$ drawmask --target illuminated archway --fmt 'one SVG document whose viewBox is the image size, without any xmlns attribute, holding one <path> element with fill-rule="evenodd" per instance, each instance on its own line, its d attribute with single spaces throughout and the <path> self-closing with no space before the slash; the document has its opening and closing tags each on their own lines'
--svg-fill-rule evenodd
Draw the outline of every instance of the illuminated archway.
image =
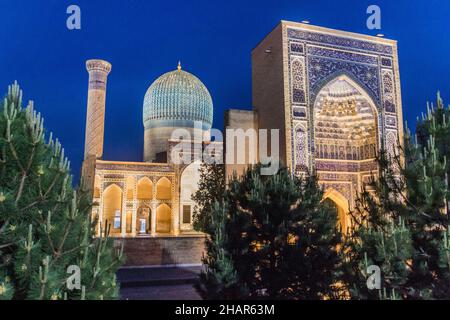
<svg viewBox="0 0 450 320">
<path fill-rule="evenodd" d="M 148 206 L 142 205 L 144 206 L 139 207 L 137 212 L 136 227 L 136 234 L 141 235 L 149 234 L 150 233 L 151 225 L 151 210 Z"/>
<path fill-rule="evenodd" d="M 152 200 L 153 196 L 153 185 L 151 180 L 147 177 L 144 177 L 138 181 L 137 188 L 137 199 L 140 200 Z"/>
<path fill-rule="evenodd" d="M 110 225 L 110 230 L 111 234 L 116 234 L 121 232 L 121 224 L 122 202 L 122 190 L 117 184 L 112 184 L 106 188 L 103 194 L 103 219 L 102 228 L 104 228 L 106 224 Z"/>
<path fill-rule="evenodd" d="M 339 192 L 333 189 L 328 189 L 325 193 L 323 197 L 323 201 L 329 203 L 331 208 L 336 208 L 337 219 L 343 233 L 345 234 L 350 226 L 351 222 L 349 214 L 349 201 Z"/>
<path fill-rule="evenodd" d="M 163 177 L 157 182 L 156 187 L 156 198 L 159 200 L 170 200 L 171 198 L 171 183 L 169 179 L 165 177 Z"/>
<path fill-rule="evenodd" d="M 186 225 L 186 228 L 189 228 L 192 223 L 192 216 L 193 210 L 195 203 L 192 199 L 193 194 L 198 190 L 198 186 L 200 179 L 200 162 L 194 162 L 185 168 L 181 176 L 180 183 L 180 220 L 182 224 Z"/>
<path fill-rule="evenodd" d="M 168 205 L 164 204 L 161 204 L 161 205 L 157 207 L 156 216 L 156 232 L 159 233 L 170 233 L 172 228 L 171 227 L 172 222 L 171 215 L 171 209 Z"/>
<path fill-rule="evenodd" d="M 379 116 L 377 108 L 371 96 L 355 81 L 348 75 L 343 74 L 327 82 L 316 95 L 312 111 L 313 123 L 313 131 L 312 140 L 314 144 L 312 150 L 314 154 L 314 165 L 319 178 L 329 190 L 325 197 L 333 201 L 336 205 L 340 223 L 344 233 L 349 226 L 348 212 L 350 206 L 354 205 L 352 195 L 360 188 L 359 183 L 377 168 L 376 158 L 380 142 L 378 127 Z"/>
</svg>

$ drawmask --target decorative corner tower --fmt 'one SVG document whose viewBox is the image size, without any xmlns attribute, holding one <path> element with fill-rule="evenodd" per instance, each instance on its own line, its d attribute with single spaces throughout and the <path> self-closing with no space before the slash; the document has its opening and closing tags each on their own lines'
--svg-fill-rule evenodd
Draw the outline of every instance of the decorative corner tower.
<svg viewBox="0 0 450 320">
<path fill-rule="evenodd" d="M 109 62 L 102 60 L 88 60 L 86 63 L 86 67 L 89 74 L 88 101 L 87 104 L 86 130 L 85 135 L 85 148 L 84 159 L 86 160 L 91 156 L 95 156 L 95 158 L 101 158 L 103 153 L 104 131 L 105 104 L 106 100 L 106 89 L 107 79 L 112 67 Z"/>
</svg>

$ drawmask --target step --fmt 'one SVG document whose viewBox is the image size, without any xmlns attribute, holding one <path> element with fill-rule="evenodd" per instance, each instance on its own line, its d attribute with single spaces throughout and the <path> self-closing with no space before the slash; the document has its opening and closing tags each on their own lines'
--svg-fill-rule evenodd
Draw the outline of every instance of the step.
<svg viewBox="0 0 450 320">
<path fill-rule="evenodd" d="M 203 256 L 205 249 L 205 236 L 194 235 L 192 236 L 164 237 L 130 238 L 117 239 L 118 242 L 123 242 L 124 246 L 125 266 L 137 266 L 180 265 L 201 265 Z"/>
<path fill-rule="evenodd" d="M 198 280 L 198 279 L 202 266 L 161 266 L 157 267 L 151 266 L 145 267 L 130 267 L 120 268 L 117 273 L 117 278 L 122 288 L 131 287 L 159 286 L 170 285 L 174 285 L 195 284 Z"/>
</svg>

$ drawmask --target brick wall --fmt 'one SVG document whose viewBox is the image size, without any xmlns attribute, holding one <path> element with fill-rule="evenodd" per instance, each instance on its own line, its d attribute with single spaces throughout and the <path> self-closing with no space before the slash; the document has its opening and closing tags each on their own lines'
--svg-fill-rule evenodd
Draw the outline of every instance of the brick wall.
<svg viewBox="0 0 450 320">
<path fill-rule="evenodd" d="M 201 264 L 201 259 L 205 248 L 204 243 L 204 236 L 183 236 L 181 237 L 169 237 L 147 238 L 132 238 L 117 240 L 118 241 L 124 241 L 124 254 L 126 259 L 125 266 L 163 265 L 184 264 Z"/>
<path fill-rule="evenodd" d="M 256 130 L 256 141 L 250 141 L 250 139 L 245 136 L 244 145 L 239 145 L 238 140 L 240 139 L 234 138 L 234 142 L 228 140 L 226 133 L 224 137 L 225 141 L 224 145 L 225 149 L 225 160 L 226 158 L 226 153 L 231 151 L 234 155 L 234 159 L 232 162 L 226 161 L 226 177 L 227 181 L 231 178 L 234 171 L 239 176 L 243 174 L 249 163 L 256 163 L 259 161 L 258 156 L 258 133 Z M 228 129 L 242 129 L 245 133 L 249 129 L 258 129 L 257 114 L 255 111 L 244 110 L 230 109 L 225 112 L 224 120 L 225 128 Z M 237 163 L 237 154 L 239 152 L 245 152 L 245 163 Z M 255 156 L 251 160 L 251 155 L 249 149 L 255 147 Z M 233 145 L 234 146 L 233 150 L 228 150 L 226 149 Z"/>
<path fill-rule="evenodd" d="M 258 129 L 279 129 L 279 137 L 280 139 L 279 148 L 280 161 L 287 166 L 286 149 L 285 86 L 284 61 L 283 32 L 282 24 L 279 24 L 276 28 L 269 33 L 252 51 L 252 97 L 253 108 L 258 114 Z"/>
</svg>

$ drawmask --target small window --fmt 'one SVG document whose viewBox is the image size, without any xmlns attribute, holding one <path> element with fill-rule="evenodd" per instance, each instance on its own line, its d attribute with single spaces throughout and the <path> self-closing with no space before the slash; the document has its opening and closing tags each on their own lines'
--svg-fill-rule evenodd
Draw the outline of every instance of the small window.
<svg viewBox="0 0 450 320">
<path fill-rule="evenodd" d="M 184 205 L 183 208 L 183 223 L 188 224 L 192 223 L 191 222 L 191 206 L 189 205 Z"/>
</svg>

